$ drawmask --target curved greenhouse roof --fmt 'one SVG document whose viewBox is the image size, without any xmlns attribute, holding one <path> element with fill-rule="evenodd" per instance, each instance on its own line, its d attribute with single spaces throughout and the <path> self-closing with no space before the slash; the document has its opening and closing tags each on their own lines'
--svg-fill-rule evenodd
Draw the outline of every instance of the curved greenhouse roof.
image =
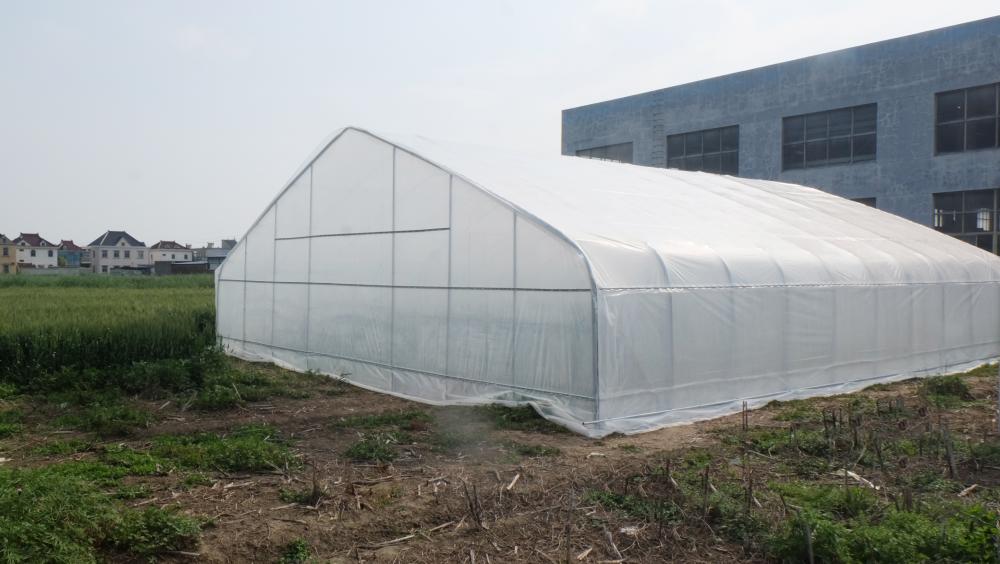
<svg viewBox="0 0 1000 564">
<path fill-rule="evenodd" d="M 218 270 L 218 328 L 223 343 L 232 353 L 340 376 L 365 387 L 433 403 L 531 402 L 544 415 L 588 435 L 638 431 L 727 413 L 749 403 L 845 391 L 880 381 L 965 368 L 995 357 L 1000 339 L 1000 258 L 907 220 L 816 190 L 789 184 L 555 156 L 520 155 L 497 149 L 443 143 L 419 137 L 387 137 L 348 127 L 323 145 L 267 209 Z"/>
</svg>

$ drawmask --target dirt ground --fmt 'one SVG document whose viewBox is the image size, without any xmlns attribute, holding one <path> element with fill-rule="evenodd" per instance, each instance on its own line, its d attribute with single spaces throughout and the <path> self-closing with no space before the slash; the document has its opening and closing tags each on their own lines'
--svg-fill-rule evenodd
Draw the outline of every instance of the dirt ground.
<svg viewBox="0 0 1000 564">
<path fill-rule="evenodd" d="M 766 482 L 783 474 L 771 453 L 744 450 L 743 459 L 734 459 L 733 450 L 724 446 L 726 433 L 741 430 L 744 414 L 632 436 L 614 436 L 598 441 L 551 429 L 513 430 L 499 424 L 483 409 L 431 407 L 345 385 L 319 386 L 303 399 L 280 398 L 219 412 L 195 412 L 173 402 L 146 405 L 158 418 L 149 428 L 118 442 L 140 449 L 154 436 L 205 431 L 220 433 L 254 422 L 275 426 L 296 454 L 302 465 L 256 474 L 213 472 L 202 486 L 183 485 L 179 473 L 128 478 L 128 483 L 148 486 L 148 496 L 128 502 L 131 506 L 179 506 L 183 512 L 211 518 L 197 549 L 168 556 L 167 560 L 182 562 L 276 562 L 291 542 L 302 540 L 316 562 L 691 562 L 766 561 L 759 548 L 735 541 L 713 529 L 708 520 L 688 519 L 666 524 L 608 508 L 592 501 L 586 492 L 626 490 L 645 497 L 666 486 L 651 480 L 628 480 L 654 475 L 653 468 L 669 468 L 695 453 L 708 453 L 714 483 L 739 482 L 742 460 L 752 459 L 761 493 L 748 497 L 748 511 L 757 511 L 766 519 L 776 519 L 784 502 L 764 491 Z M 960 440 L 994 440 L 992 410 L 994 378 L 968 378 L 976 400 L 944 413 L 926 410 L 914 381 L 862 392 L 860 396 L 888 404 L 901 400 L 913 408 L 911 416 L 893 418 L 891 428 L 932 424 L 943 416 Z M 405 438 L 390 446 L 397 457 L 390 462 L 354 461 L 344 452 L 376 428 L 345 424 L 367 415 L 409 412 L 426 414 L 397 426 Z M 8 450 L 9 465 L 28 466 L 53 463 L 61 457 L 30 454 L 32 447 L 51 439 L 77 436 L 70 432 L 51 431 L 26 435 Z M 1000 482 L 1000 469 L 963 459 L 959 482 L 985 491 Z M 749 429 L 788 429 L 796 423 L 774 418 L 788 409 L 778 405 L 747 413 Z M 879 471 L 859 468 L 855 472 L 876 485 L 890 483 L 895 466 Z M 842 407 L 853 395 L 809 401 L 809 410 Z M 289 491 L 308 492 L 309 502 L 283 500 Z M 947 465 L 937 453 L 935 472 L 944 473 Z M 85 452 L 62 457 L 80 460 L 93 455 Z M 833 483 L 847 479 L 829 475 L 818 480 Z"/>
</svg>

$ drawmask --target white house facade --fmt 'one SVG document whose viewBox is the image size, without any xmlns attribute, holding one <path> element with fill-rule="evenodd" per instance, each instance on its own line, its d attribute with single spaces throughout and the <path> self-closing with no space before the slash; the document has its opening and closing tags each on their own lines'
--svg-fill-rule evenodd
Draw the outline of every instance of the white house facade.
<svg viewBox="0 0 1000 564">
<path fill-rule="evenodd" d="M 161 262 L 186 262 L 194 260 L 194 250 L 178 243 L 174 241 L 159 241 L 150 247 L 150 259 L 152 263 Z"/>
<path fill-rule="evenodd" d="M 136 239 L 126 232 L 109 230 L 92 242 L 88 247 L 92 254 L 92 268 L 95 273 L 108 273 L 115 269 L 125 268 L 132 269 L 151 266 L 150 252 L 145 243 Z"/>
<path fill-rule="evenodd" d="M 58 266 L 58 246 L 41 237 L 38 233 L 22 233 L 13 241 L 16 246 L 16 258 L 19 268 L 53 268 Z"/>
</svg>

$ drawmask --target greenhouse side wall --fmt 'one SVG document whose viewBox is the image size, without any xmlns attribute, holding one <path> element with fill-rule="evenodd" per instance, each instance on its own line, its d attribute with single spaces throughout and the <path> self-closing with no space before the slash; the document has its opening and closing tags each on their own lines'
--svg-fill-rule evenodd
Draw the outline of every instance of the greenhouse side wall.
<svg viewBox="0 0 1000 564">
<path fill-rule="evenodd" d="M 594 324 L 590 277 L 582 254 L 550 229 L 457 176 L 363 132 L 348 129 L 323 151 L 282 193 L 231 253 L 218 276 L 218 331 L 226 351 L 248 359 L 269 361 L 297 371 L 310 370 L 343 378 L 362 387 L 435 404 L 532 403 L 546 416 L 581 432 L 591 432 L 580 424 L 595 417 Z"/>
<path fill-rule="evenodd" d="M 732 413 L 741 409 L 743 400 L 752 408 L 771 401 L 844 393 L 874 384 L 918 376 L 966 370 L 997 357 L 1000 328 L 996 322 L 1000 306 L 1000 285 L 994 282 L 849 286 L 810 286 L 602 291 L 600 297 L 601 421 L 590 425 L 605 431 L 635 432 Z"/>
</svg>

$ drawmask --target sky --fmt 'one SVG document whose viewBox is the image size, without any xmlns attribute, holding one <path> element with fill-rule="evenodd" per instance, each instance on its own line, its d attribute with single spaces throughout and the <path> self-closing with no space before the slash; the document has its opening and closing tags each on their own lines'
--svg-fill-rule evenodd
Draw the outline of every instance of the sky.
<svg viewBox="0 0 1000 564">
<path fill-rule="evenodd" d="M 562 109 L 997 15 L 996 0 L 951 2 L 851 0 L 821 4 L 800 1 L 664 0 L 287 1 L 94 1 L 0 0 L 0 233 L 39 232 L 49 240 L 72 239 L 85 245 L 108 229 L 123 229 L 149 244 L 163 239 L 196 245 L 241 235 L 328 134 L 346 125 L 539 152 L 559 153 Z"/>
</svg>

